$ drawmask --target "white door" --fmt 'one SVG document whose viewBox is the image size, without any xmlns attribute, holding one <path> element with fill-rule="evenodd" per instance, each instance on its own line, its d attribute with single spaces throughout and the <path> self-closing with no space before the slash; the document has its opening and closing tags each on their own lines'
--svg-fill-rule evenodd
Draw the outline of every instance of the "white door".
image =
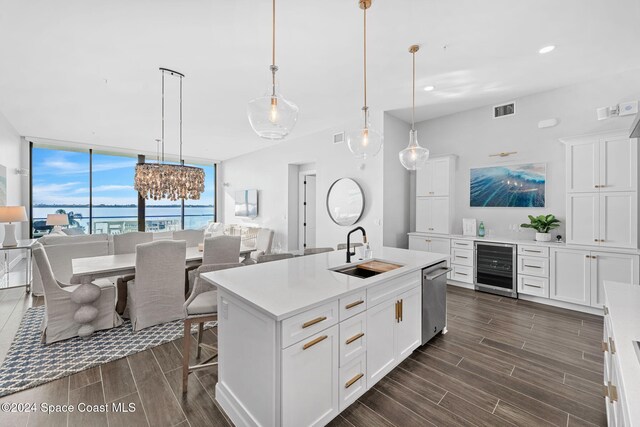
<svg viewBox="0 0 640 427">
<path fill-rule="evenodd" d="M 599 240 L 599 193 L 575 193 L 571 194 L 567 194 L 567 243 L 573 244 L 592 245 L 597 245 Z"/>
<path fill-rule="evenodd" d="M 631 254 L 610 253 L 592 251 L 591 256 L 596 258 L 591 258 L 591 306 L 601 308 L 605 301 L 603 287 L 604 281 L 616 281 L 624 283 L 635 284 L 639 284 L 639 256 Z"/>
<path fill-rule="evenodd" d="M 573 144 L 567 146 L 566 157 L 567 185 L 567 192 L 585 192 L 594 191 L 598 188 L 599 182 L 599 141 L 595 140 L 593 142 L 584 144 Z"/>
<path fill-rule="evenodd" d="M 551 265 L 550 272 L 550 297 L 551 299 L 584 305 L 590 305 L 591 301 L 590 295 L 591 293 L 590 281 L 591 273 L 591 256 L 589 251 L 585 251 L 568 249 L 552 249 L 550 256 Z"/>
<path fill-rule="evenodd" d="M 432 188 L 433 196 L 449 196 L 450 187 L 450 162 L 449 158 L 434 159 L 432 166 L 433 172 L 433 179 Z"/>
<path fill-rule="evenodd" d="M 433 195 L 434 166 L 432 161 L 428 161 L 422 168 L 416 171 L 416 197 L 424 197 Z"/>
<path fill-rule="evenodd" d="M 431 238 L 427 237 L 427 238 L 419 236 L 409 236 L 409 250 L 426 251 L 430 251 L 430 242 Z"/>
<path fill-rule="evenodd" d="M 599 164 L 599 187 L 601 191 L 635 191 L 637 188 L 637 140 L 626 137 L 619 137 L 617 138 L 605 139 L 600 142 Z"/>
<path fill-rule="evenodd" d="M 339 413 L 339 341 L 338 324 L 282 350 L 282 425 L 294 427 L 303 426 L 324 426 Z"/>
<path fill-rule="evenodd" d="M 367 387 L 370 387 L 391 371 L 396 364 L 396 354 L 393 343 L 394 343 L 395 324 L 397 323 L 396 314 L 396 306 L 397 298 L 393 298 L 382 302 L 382 303 L 367 310 L 367 350 L 366 354 L 367 360 Z"/>
<path fill-rule="evenodd" d="M 599 199 L 599 238 L 601 246 L 628 248 L 637 248 L 637 196 L 636 192 L 612 192 L 610 193 L 601 193 Z"/>
<path fill-rule="evenodd" d="M 429 211 L 428 221 L 430 226 L 427 231 L 441 234 L 449 234 L 449 197 L 433 197 L 431 200 L 431 208 Z"/>
<path fill-rule="evenodd" d="M 449 254 L 450 252 L 450 239 L 431 237 L 427 239 L 430 240 L 430 246 L 429 251 L 434 253 Z"/>
<path fill-rule="evenodd" d="M 316 175 L 306 175 L 302 177 L 301 185 L 302 185 L 300 201 L 301 205 L 300 212 L 300 220 L 301 224 L 300 231 L 300 248 L 312 248 L 316 247 Z"/>
<path fill-rule="evenodd" d="M 416 199 L 416 232 L 430 232 L 429 228 L 433 228 L 431 215 L 432 203 L 433 203 L 432 198 L 420 197 Z"/>
<path fill-rule="evenodd" d="M 397 360 L 403 360 L 417 348 L 421 345 L 422 305 L 421 298 L 422 294 L 420 285 L 415 288 L 405 292 L 398 297 L 400 301 L 400 321 L 395 324 L 396 328 L 394 348 L 396 348 L 396 355 Z"/>
</svg>

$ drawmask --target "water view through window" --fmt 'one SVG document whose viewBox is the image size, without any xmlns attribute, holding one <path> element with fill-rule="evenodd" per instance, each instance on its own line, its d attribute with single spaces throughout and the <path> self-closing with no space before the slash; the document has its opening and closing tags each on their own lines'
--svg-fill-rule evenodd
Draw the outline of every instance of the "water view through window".
<svg viewBox="0 0 640 427">
<path fill-rule="evenodd" d="M 133 186 L 137 157 L 86 150 L 73 150 L 34 146 L 32 150 L 32 230 L 35 238 L 48 233 L 52 227 L 46 224 L 47 214 L 64 213 L 69 216 L 69 226 L 64 227 L 69 234 L 96 234 L 100 233 L 119 234 L 138 230 L 138 195 Z M 205 191 L 199 200 L 187 200 L 184 204 L 184 229 L 197 229 L 206 227 L 209 222 L 215 220 L 215 165 L 194 165 L 205 169 Z M 172 231 L 182 229 L 182 203 L 178 201 L 158 200 L 146 200 L 145 231 Z"/>
</svg>

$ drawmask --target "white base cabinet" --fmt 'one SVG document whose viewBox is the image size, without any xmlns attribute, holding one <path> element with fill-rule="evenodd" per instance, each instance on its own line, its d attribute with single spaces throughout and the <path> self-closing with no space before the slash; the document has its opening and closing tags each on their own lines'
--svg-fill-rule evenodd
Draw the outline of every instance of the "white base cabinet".
<svg viewBox="0 0 640 427">
<path fill-rule="evenodd" d="M 613 253 L 600 251 L 588 251 L 562 248 L 564 249 L 551 249 L 551 257 L 550 293 L 549 297 L 556 300 L 599 308 L 604 305 L 603 286 L 604 281 L 615 281 L 638 284 L 639 280 L 639 256 L 634 254 Z"/>
</svg>

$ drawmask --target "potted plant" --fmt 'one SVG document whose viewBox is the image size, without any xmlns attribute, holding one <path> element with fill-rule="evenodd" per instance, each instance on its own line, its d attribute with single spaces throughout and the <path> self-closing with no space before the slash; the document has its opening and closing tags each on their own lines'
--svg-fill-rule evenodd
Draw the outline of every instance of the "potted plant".
<svg viewBox="0 0 640 427">
<path fill-rule="evenodd" d="M 554 215 L 551 214 L 547 215 L 540 215 L 536 217 L 529 215 L 528 216 L 530 223 L 521 224 L 521 227 L 526 228 L 531 228 L 536 230 L 536 235 L 535 240 L 538 241 L 547 242 L 551 240 L 551 236 L 549 233 L 550 230 L 559 227 L 560 221 Z"/>
</svg>

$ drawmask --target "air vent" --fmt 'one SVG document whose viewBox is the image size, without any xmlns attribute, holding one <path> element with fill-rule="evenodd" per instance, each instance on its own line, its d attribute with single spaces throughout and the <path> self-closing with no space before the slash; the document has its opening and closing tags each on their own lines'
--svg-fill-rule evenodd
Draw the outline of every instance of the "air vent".
<svg viewBox="0 0 640 427">
<path fill-rule="evenodd" d="M 333 135 L 333 143 L 336 144 L 343 143 L 345 139 L 345 134 L 344 132 L 340 132 Z"/>
<path fill-rule="evenodd" d="M 493 108 L 493 117 L 496 118 L 500 118 L 510 116 L 515 114 L 515 102 L 511 102 L 506 104 L 495 106 Z"/>
</svg>

